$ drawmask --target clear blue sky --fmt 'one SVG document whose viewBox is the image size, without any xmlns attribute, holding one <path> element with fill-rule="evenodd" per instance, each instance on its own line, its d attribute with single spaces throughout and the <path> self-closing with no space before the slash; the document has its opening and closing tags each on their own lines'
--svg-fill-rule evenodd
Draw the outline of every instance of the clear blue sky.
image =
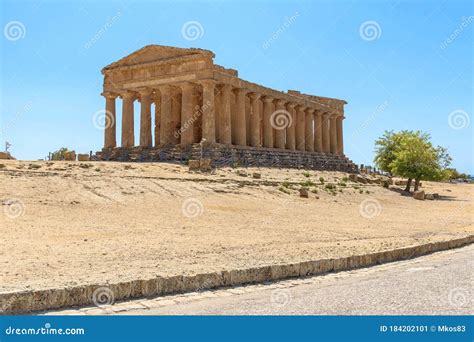
<svg viewBox="0 0 474 342">
<path fill-rule="evenodd" d="M 12 155 L 22 159 L 39 159 L 63 145 L 80 152 L 98 151 L 103 145 L 103 133 L 94 127 L 92 119 L 94 113 L 104 108 L 104 99 L 100 96 L 102 83 L 100 68 L 148 44 L 159 44 L 183 47 L 199 47 L 215 51 L 215 63 L 238 70 L 241 78 L 280 90 L 296 89 L 306 93 L 339 98 L 347 100 L 345 126 L 345 153 L 357 163 L 372 164 L 374 140 L 386 130 L 421 129 L 431 134 L 435 144 L 447 146 L 454 159 L 453 165 L 461 171 L 473 173 L 473 40 L 474 14 L 472 1 L 262 1 L 255 2 L 187 1 L 154 2 L 150 1 L 2 1 L 0 12 L 2 34 L 1 41 L 1 121 L 0 144 L 10 141 Z M 183 24 L 196 20 L 202 28 L 195 40 L 186 40 L 182 33 Z"/>
</svg>

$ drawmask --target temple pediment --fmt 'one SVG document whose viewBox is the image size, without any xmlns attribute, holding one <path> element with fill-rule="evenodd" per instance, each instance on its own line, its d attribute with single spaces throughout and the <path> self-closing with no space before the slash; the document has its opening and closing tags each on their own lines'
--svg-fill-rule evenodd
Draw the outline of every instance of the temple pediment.
<svg viewBox="0 0 474 342">
<path fill-rule="evenodd" d="M 113 68 L 133 66 L 137 65 L 176 59 L 189 56 L 196 56 L 201 55 L 210 58 L 214 58 L 214 53 L 208 50 L 193 48 L 182 48 L 158 45 L 148 45 L 122 58 L 121 59 L 106 66 L 103 70 L 113 69 Z"/>
</svg>

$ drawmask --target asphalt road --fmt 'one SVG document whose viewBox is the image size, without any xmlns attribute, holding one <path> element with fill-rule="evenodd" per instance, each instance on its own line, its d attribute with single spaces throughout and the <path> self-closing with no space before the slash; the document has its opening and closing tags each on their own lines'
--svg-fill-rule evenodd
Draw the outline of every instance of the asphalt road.
<svg viewBox="0 0 474 342">
<path fill-rule="evenodd" d="M 465 314 L 470 315 L 474 313 L 474 244 L 463 248 L 441 252 L 406 261 L 397 262 L 374 267 L 313 277 L 301 280 L 290 280 L 264 285 L 243 287 L 168 297 L 168 299 L 135 301 L 131 308 L 115 313 L 131 315 L 315 315 L 400 315 L 458 315 Z"/>
<path fill-rule="evenodd" d="M 474 314 L 474 244 L 463 248 L 440 252 L 410 260 L 391 263 L 368 268 L 330 274 L 302 279 L 292 279 L 274 283 L 246 286 L 147 299 L 142 299 L 118 303 L 103 307 L 93 307 L 49 312 L 45 314 L 69 314 L 92 315 L 109 314 L 142 315 L 470 315 Z"/>
</svg>

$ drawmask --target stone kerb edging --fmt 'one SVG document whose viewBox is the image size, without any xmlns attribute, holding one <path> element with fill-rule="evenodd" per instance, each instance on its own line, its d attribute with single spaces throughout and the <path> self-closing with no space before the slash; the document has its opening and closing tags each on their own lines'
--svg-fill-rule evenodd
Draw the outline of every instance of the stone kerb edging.
<svg viewBox="0 0 474 342">
<path fill-rule="evenodd" d="M 21 291 L 4 293 L 0 293 L 0 314 L 15 314 L 77 306 L 93 305 L 93 294 L 96 289 L 106 287 L 111 290 L 116 301 L 128 299 L 197 291 L 208 289 L 279 280 L 296 277 L 302 277 L 347 270 L 407 259 L 424 255 L 435 252 L 464 246 L 474 242 L 474 234 L 465 237 L 447 241 L 443 241 L 387 251 L 333 259 L 326 259 L 289 264 L 275 265 L 186 276 L 159 277 L 151 279 L 136 280 L 112 284 L 100 284 L 42 290 Z"/>
</svg>

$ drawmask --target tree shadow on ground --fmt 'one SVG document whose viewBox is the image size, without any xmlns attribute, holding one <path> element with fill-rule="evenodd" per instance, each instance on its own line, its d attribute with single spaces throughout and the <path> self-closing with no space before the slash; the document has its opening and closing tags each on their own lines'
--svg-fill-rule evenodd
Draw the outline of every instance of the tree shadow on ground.
<svg viewBox="0 0 474 342">
<path fill-rule="evenodd" d="M 455 196 L 445 195 L 439 195 L 439 198 L 437 198 L 433 201 L 453 201 L 466 202 L 469 200 L 464 199 L 460 199 Z M 402 196 L 409 197 L 413 197 L 413 191 L 408 192 L 403 189 L 404 188 L 394 187 L 393 186 L 388 188 L 388 190 L 395 192 L 401 195 Z M 420 190 L 425 190 L 422 188 L 420 188 Z"/>
</svg>

